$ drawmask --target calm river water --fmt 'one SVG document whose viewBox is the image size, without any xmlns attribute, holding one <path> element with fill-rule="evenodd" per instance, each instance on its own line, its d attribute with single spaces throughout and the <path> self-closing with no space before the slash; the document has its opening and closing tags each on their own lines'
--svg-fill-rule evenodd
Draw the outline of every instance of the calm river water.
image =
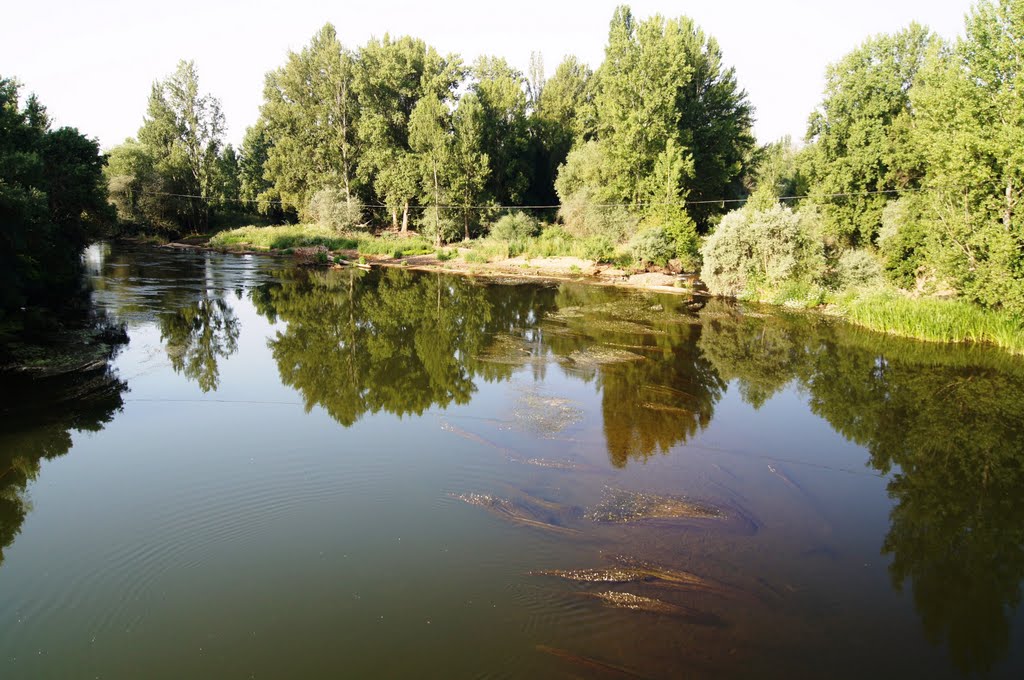
<svg viewBox="0 0 1024 680">
<path fill-rule="evenodd" d="M 131 341 L 110 364 L 85 376 L 8 398 L 0 433 L 0 678 L 626 677 L 1024 677 L 1024 620 L 1018 608 L 1024 574 L 1024 360 L 995 351 L 937 346 L 890 339 L 813 316 L 574 284 L 501 283 L 403 271 L 303 271 L 277 259 L 105 246 L 88 251 L 97 305 L 127 325 Z"/>
</svg>

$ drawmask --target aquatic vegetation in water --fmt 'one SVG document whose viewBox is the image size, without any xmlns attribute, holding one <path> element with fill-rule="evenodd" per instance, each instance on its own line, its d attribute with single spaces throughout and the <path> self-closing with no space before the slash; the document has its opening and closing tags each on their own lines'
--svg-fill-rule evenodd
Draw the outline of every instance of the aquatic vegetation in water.
<svg viewBox="0 0 1024 680">
<path fill-rule="evenodd" d="M 704 592 L 724 596 L 738 595 L 739 591 L 730 586 L 714 580 L 705 578 L 691 572 L 664 567 L 635 558 L 615 555 L 610 558 L 615 564 L 610 567 L 605 567 L 562 570 L 544 570 L 529 572 L 533 575 L 555 577 L 582 583 L 647 583 L 672 588 Z"/>
<path fill-rule="evenodd" d="M 617 566 L 606 568 L 590 568 L 563 570 L 542 570 L 530 572 L 530 575 L 549 576 L 582 583 L 630 583 L 650 580 L 650 576 L 643 570 Z"/>
<path fill-rule="evenodd" d="M 456 494 L 450 492 L 449 497 L 462 501 L 471 505 L 483 508 L 504 519 L 527 526 L 557 533 L 568 534 L 578 534 L 579 530 L 557 524 L 560 506 L 547 502 L 537 502 L 541 499 L 516 500 L 492 496 L 487 494 L 471 493 Z"/>
<path fill-rule="evenodd" d="M 512 411 L 512 415 L 519 426 L 535 434 L 549 438 L 570 426 L 578 423 L 582 420 L 583 412 L 568 399 L 541 394 L 535 386 L 524 390 Z"/>
<path fill-rule="evenodd" d="M 527 342 L 522 337 L 506 333 L 496 333 L 487 348 L 478 354 L 477 358 L 481 361 L 496 364 L 504 364 L 514 366 L 519 366 L 536 363 L 542 364 L 548 362 L 544 354 L 536 354 L 532 352 Z"/>
<path fill-rule="evenodd" d="M 595 345 L 585 349 L 573 351 L 563 360 L 576 366 L 590 368 L 610 364 L 637 361 L 641 361 L 646 358 L 641 355 L 627 350 L 600 345 Z"/>
<path fill-rule="evenodd" d="M 606 487 L 601 501 L 586 514 L 587 518 L 597 522 L 627 523 L 647 519 L 722 519 L 725 515 L 719 508 L 706 504 L 692 501 L 684 497 L 631 491 Z"/>
</svg>

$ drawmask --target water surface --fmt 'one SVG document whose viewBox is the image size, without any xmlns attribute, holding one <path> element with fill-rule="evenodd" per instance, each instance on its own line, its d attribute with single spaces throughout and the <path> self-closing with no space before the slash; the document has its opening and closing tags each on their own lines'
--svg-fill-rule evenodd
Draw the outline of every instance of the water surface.
<svg viewBox="0 0 1024 680">
<path fill-rule="evenodd" d="M 0 678 L 356 677 L 1020 677 L 1024 670 L 1024 628 L 1018 608 L 1024 564 L 1024 363 L 1001 352 L 902 342 L 808 315 L 582 285 L 501 284 L 405 271 L 302 271 L 280 259 L 104 246 L 89 252 L 96 303 L 128 326 L 131 341 L 108 368 L 39 388 L 7 383 L 0 449 Z M 643 578 L 612 583 L 587 578 L 642 564 Z"/>
</svg>

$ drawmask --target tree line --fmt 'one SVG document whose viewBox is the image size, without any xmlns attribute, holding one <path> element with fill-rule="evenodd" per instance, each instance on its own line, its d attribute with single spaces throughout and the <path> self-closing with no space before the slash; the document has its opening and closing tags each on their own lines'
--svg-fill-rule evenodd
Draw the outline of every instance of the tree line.
<svg viewBox="0 0 1024 680">
<path fill-rule="evenodd" d="M 240 151 L 223 144 L 223 119 L 217 99 L 199 94 L 195 64 L 182 61 L 175 74 L 153 86 L 146 118 L 137 138 L 111 150 L 108 172 L 112 198 L 123 220 L 168 229 L 199 229 L 209 226 L 209 214 L 199 207 L 251 206 L 277 220 L 314 220 L 345 228 L 389 227 L 402 231 L 414 228 L 442 242 L 483 235 L 504 206 L 551 206 L 546 215 L 553 219 L 557 205 L 566 205 L 565 219 L 585 230 L 630 232 L 634 218 L 669 226 L 695 243 L 696 232 L 708 230 L 723 207 L 712 204 L 683 208 L 685 199 L 742 198 L 756 147 L 751 133 L 752 109 L 731 68 L 725 67 L 717 42 L 687 18 L 637 20 L 627 7 L 620 7 L 612 19 L 605 62 L 595 71 L 570 56 L 547 78 L 540 55 L 534 54 L 527 75 L 499 57 L 482 57 L 470 64 L 410 36 L 374 38 L 355 50 L 341 44 L 332 25 L 326 24 L 301 51 L 290 53 L 282 66 L 267 74 L 259 120 L 247 130 Z"/>
</svg>

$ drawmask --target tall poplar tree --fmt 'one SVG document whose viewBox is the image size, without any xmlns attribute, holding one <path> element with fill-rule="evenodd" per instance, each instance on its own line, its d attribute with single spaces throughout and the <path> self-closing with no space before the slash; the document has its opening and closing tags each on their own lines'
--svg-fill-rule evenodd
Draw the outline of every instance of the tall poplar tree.
<svg viewBox="0 0 1024 680">
<path fill-rule="evenodd" d="M 356 56 L 342 46 L 332 25 L 327 23 L 300 53 L 289 53 L 287 64 L 267 75 L 261 112 L 271 144 L 268 148 L 265 172 L 285 206 L 304 211 L 311 197 L 320 189 L 333 189 L 341 192 L 350 208 L 358 197 L 359 187 L 357 173 L 360 147 L 356 142 L 359 108 L 354 86 Z"/>
</svg>

